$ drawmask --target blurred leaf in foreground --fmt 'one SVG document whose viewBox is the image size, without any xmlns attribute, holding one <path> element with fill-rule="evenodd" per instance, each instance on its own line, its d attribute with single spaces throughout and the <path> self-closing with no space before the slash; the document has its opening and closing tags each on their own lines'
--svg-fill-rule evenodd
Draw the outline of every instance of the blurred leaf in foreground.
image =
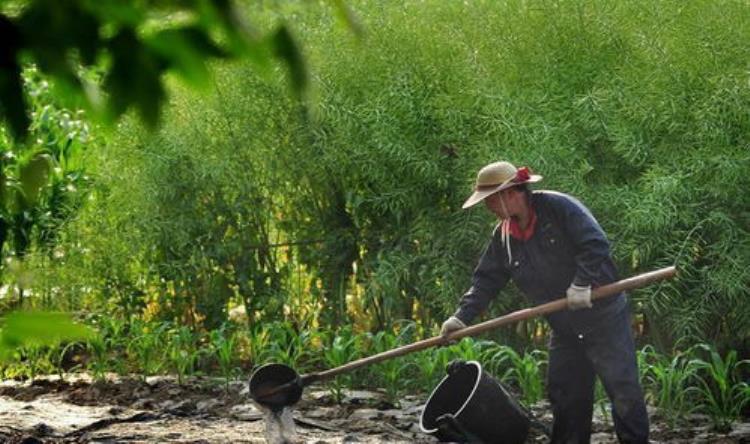
<svg viewBox="0 0 750 444">
<path fill-rule="evenodd" d="M 0 359 L 6 358 L 15 349 L 22 346 L 35 345 L 53 345 L 65 340 L 82 340 L 94 337 L 94 331 L 88 327 L 74 322 L 67 313 L 55 312 L 15 312 L 6 316 L 0 335 Z"/>
</svg>

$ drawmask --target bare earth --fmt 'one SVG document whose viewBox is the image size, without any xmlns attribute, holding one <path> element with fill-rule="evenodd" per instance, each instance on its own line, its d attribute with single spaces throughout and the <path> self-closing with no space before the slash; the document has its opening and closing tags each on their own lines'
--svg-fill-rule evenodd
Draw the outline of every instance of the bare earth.
<svg viewBox="0 0 750 444">
<path fill-rule="evenodd" d="M 84 375 L 67 376 L 62 382 L 58 377 L 39 378 L 32 382 L 3 381 L 0 385 L 0 442 L 15 443 L 218 443 L 264 443 L 277 438 L 276 432 L 267 435 L 266 426 L 273 426 L 247 397 L 246 383 L 233 382 L 227 391 L 219 380 L 196 377 L 181 385 L 172 378 L 156 377 L 148 379 L 113 377 L 103 382 L 93 382 Z M 349 391 L 341 404 L 335 404 L 326 390 L 309 387 L 291 413 L 293 418 L 293 441 L 303 443 L 434 443 L 434 439 L 420 431 L 418 425 L 420 411 L 428 396 L 407 396 L 396 406 L 388 403 L 382 393 L 375 391 Z M 711 431 L 707 418 L 696 416 L 679 429 L 671 429 L 660 423 L 658 415 L 652 415 L 652 436 L 655 443 L 701 442 L 706 443 L 750 443 L 750 423 L 737 423 L 731 432 L 722 434 Z M 598 411 L 594 423 L 593 443 L 617 443 L 610 424 Z M 546 404 L 541 404 L 533 408 L 534 415 L 548 426 L 551 419 Z M 529 435 L 528 443 L 547 442 L 546 436 L 538 429 Z"/>
</svg>

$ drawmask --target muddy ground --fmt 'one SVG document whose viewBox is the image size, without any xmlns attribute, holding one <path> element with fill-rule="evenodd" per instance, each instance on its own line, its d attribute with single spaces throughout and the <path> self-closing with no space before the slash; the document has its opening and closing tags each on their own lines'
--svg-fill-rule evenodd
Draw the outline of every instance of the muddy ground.
<svg viewBox="0 0 750 444">
<path fill-rule="evenodd" d="M 5 381 L 0 384 L 0 442 L 9 443 L 228 443 L 266 443 L 267 424 L 262 413 L 249 401 L 246 385 L 242 382 L 232 383 L 227 390 L 219 380 L 196 377 L 181 385 L 170 377 L 138 378 L 110 377 L 107 381 L 93 382 L 83 374 L 62 379 L 58 377 L 39 378 L 31 382 Z M 388 402 L 379 391 L 348 391 L 341 405 L 334 403 L 328 391 L 310 386 L 292 412 L 296 441 L 303 443 L 433 443 L 435 439 L 420 432 L 418 425 L 420 411 L 428 395 L 405 397 L 397 406 Z M 750 423 L 737 423 L 729 433 L 712 432 L 708 418 L 694 415 L 680 428 L 670 428 L 652 411 L 652 442 L 750 443 Z M 593 443 L 617 443 L 610 422 L 598 411 L 594 421 Z M 551 419 L 548 407 L 543 403 L 534 407 L 533 414 L 548 427 Z M 540 429 L 533 429 L 528 443 L 547 442 L 547 438 Z"/>
</svg>

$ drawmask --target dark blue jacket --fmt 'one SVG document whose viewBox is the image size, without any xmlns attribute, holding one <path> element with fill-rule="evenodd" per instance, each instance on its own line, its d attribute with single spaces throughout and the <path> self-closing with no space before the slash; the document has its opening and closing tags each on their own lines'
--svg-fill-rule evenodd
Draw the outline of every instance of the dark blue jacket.
<svg viewBox="0 0 750 444">
<path fill-rule="evenodd" d="M 565 194 L 551 191 L 534 191 L 531 195 L 531 204 L 537 218 L 534 233 L 526 242 L 510 236 L 511 258 L 502 243 L 500 228 L 496 226 L 491 240 L 474 272 L 472 286 L 462 297 L 456 316 L 467 324 L 487 308 L 490 302 L 510 279 L 536 305 L 564 297 L 567 289 L 572 282 L 581 285 L 589 285 L 593 288 L 616 281 L 618 277 L 605 233 L 588 209 L 578 200 Z M 626 310 L 626 298 L 623 294 L 594 301 L 593 308 L 574 311 L 566 310 L 548 315 L 547 318 L 555 333 L 564 336 L 586 334 Z"/>
</svg>

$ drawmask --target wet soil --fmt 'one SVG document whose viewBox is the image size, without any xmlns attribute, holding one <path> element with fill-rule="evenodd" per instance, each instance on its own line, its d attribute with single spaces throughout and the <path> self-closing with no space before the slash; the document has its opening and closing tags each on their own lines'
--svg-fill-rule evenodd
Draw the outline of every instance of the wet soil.
<svg viewBox="0 0 750 444">
<path fill-rule="evenodd" d="M 171 377 L 136 378 L 111 377 L 104 381 L 93 382 L 85 375 L 74 375 L 61 380 L 57 377 L 43 377 L 30 382 L 6 381 L 0 383 L 0 442 L 11 443 L 230 443 L 267 443 L 267 423 L 262 412 L 251 402 L 244 382 L 232 382 L 227 389 L 220 380 L 208 378 L 192 378 L 180 385 Z M 380 391 L 349 391 L 340 404 L 333 402 L 329 392 L 314 386 L 307 388 L 292 413 L 296 443 L 434 443 L 434 439 L 418 430 L 419 415 L 428 395 L 404 397 L 397 406 L 388 402 Z M 750 423 L 736 423 L 728 433 L 712 432 L 708 418 L 699 416 L 688 418 L 680 428 L 667 427 L 652 410 L 652 437 L 654 443 L 750 443 Z M 592 443 L 617 443 L 610 421 L 598 410 L 594 419 Z M 551 422 L 548 405 L 541 403 L 532 409 L 534 416 L 548 427 Z M 529 443 L 548 442 L 541 429 L 534 429 L 528 438 Z"/>
</svg>

